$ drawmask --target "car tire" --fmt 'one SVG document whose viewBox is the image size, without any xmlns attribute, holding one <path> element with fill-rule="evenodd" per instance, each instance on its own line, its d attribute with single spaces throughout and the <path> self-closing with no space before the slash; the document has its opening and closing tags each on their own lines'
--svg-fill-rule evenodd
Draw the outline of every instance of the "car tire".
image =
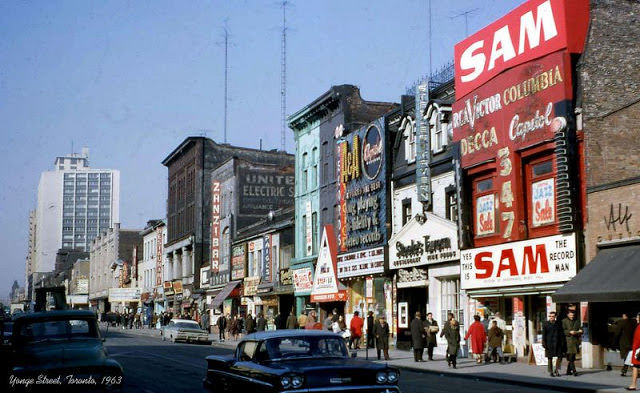
<svg viewBox="0 0 640 393">
<path fill-rule="evenodd" d="M 170 337 L 170 341 L 173 343 L 176 343 L 176 339 L 171 335 Z"/>
<path fill-rule="evenodd" d="M 161 337 L 162 341 L 166 341 L 166 337 L 165 336 L 161 334 Z"/>
</svg>

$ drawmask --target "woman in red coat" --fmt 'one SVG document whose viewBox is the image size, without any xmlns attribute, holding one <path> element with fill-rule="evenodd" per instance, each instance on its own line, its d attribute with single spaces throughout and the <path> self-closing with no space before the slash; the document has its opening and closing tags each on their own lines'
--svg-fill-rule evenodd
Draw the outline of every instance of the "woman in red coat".
<svg viewBox="0 0 640 393">
<path fill-rule="evenodd" d="M 464 338 L 466 341 L 471 335 L 472 339 L 471 341 L 472 351 L 477 363 L 481 365 L 484 351 L 484 347 L 486 340 L 486 333 L 483 325 L 480 321 L 480 316 L 475 314 L 474 319 L 475 321 L 471 325 L 467 333 Z"/>
<path fill-rule="evenodd" d="M 636 316 L 637 327 L 636 327 L 633 338 L 631 356 L 632 365 L 633 365 L 631 386 L 624 388 L 627 390 L 637 390 L 637 384 L 638 376 L 640 365 L 640 361 L 637 359 L 636 354 L 640 347 L 640 312 Z"/>
</svg>

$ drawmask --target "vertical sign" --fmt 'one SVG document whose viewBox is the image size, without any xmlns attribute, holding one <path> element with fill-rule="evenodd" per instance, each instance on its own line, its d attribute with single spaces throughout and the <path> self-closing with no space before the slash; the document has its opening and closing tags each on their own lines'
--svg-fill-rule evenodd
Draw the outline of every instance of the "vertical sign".
<svg viewBox="0 0 640 393">
<path fill-rule="evenodd" d="M 219 254 L 220 240 L 220 182 L 216 181 L 212 181 L 212 190 L 211 231 L 211 268 L 212 272 L 217 273 L 219 269 L 220 258 Z"/>
<path fill-rule="evenodd" d="M 262 257 L 263 255 L 262 266 L 262 282 L 272 282 L 272 268 L 271 261 L 272 263 L 271 252 L 271 241 L 272 239 L 270 234 L 265 234 L 263 237 L 263 252 Z"/>
<path fill-rule="evenodd" d="M 162 274 L 163 246 L 163 226 L 156 227 L 156 286 L 162 285 Z"/>
<path fill-rule="evenodd" d="M 340 140 L 337 145 L 336 154 L 338 161 L 336 178 L 339 179 L 338 184 L 338 193 L 337 198 L 339 202 L 339 216 L 334 218 L 337 224 L 338 232 L 338 247 L 341 252 L 347 251 L 346 243 L 347 237 L 347 229 L 346 222 L 347 210 L 345 194 L 346 194 L 346 183 L 341 181 L 340 181 L 343 169 L 346 165 L 346 159 L 347 161 L 346 153 L 347 141 Z"/>
<path fill-rule="evenodd" d="M 137 263 L 138 265 L 137 256 L 137 248 L 138 247 L 134 246 L 132 252 L 132 264 L 131 279 L 136 281 L 131 283 L 133 284 L 132 285 L 138 286 L 137 281 L 138 277 L 137 276 Z"/>
<path fill-rule="evenodd" d="M 489 194 L 476 198 L 476 221 L 477 235 L 484 235 L 493 234 L 495 231 L 495 194 Z"/>
<path fill-rule="evenodd" d="M 312 210 L 311 201 L 306 201 L 306 220 L 305 224 L 306 230 L 306 256 L 311 256 L 313 251 L 312 242 L 313 238 L 312 229 Z"/>
<path fill-rule="evenodd" d="M 429 165 L 431 157 L 430 138 L 428 132 L 428 124 L 423 117 L 423 113 L 426 108 L 429 99 L 428 86 L 425 82 L 417 86 L 416 93 L 416 125 L 415 129 L 416 135 L 416 183 L 418 200 L 428 207 L 431 203 L 431 186 L 430 169 Z"/>
</svg>

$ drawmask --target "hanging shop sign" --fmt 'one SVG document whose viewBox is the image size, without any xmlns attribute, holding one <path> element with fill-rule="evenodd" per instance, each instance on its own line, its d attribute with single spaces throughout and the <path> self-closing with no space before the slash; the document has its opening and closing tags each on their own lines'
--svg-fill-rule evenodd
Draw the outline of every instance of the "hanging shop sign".
<svg viewBox="0 0 640 393">
<path fill-rule="evenodd" d="M 305 256 L 311 256 L 313 252 L 313 237 L 312 216 L 313 218 L 312 211 L 312 205 L 310 200 L 307 200 L 305 208 L 305 215 L 306 219 L 304 224 L 305 226 L 305 241 L 306 251 Z"/>
<path fill-rule="evenodd" d="M 163 286 L 163 292 L 165 296 L 173 296 L 174 294 L 174 292 L 172 284 L 170 281 L 164 281 Z"/>
<path fill-rule="evenodd" d="M 310 294 L 310 293 L 313 288 L 313 269 L 311 263 L 305 266 L 292 269 L 292 273 L 295 295 L 297 296 Z"/>
<path fill-rule="evenodd" d="M 339 289 L 339 285 L 336 274 L 336 244 L 332 225 L 325 225 L 319 250 L 313 282 L 313 287 L 311 291 L 311 302 L 319 302 L 342 301 L 346 300 L 346 291 Z"/>
<path fill-rule="evenodd" d="M 565 49 L 571 53 L 582 53 L 589 22 L 589 2 L 569 0 L 532 0 L 526 2 L 503 17 L 455 45 L 454 51 L 455 65 L 455 83 L 456 99 L 461 98 L 502 72 L 507 69 L 530 61 L 550 53 Z"/>
<path fill-rule="evenodd" d="M 351 277 L 377 274 L 384 273 L 384 247 L 379 247 L 377 248 L 337 255 L 337 275 L 339 279 Z"/>
<path fill-rule="evenodd" d="M 182 281 L 178 280 L 172 282 L 173 292 L 174 290 L 175 295 L 179 295 L 183 294 L 183 288 Z"/>
<path fill-rule="evenodd" d="M 231 259 L 231 280 L 239 280 L 244 279 L 245 275 L 246 263 L 246 243 L 239 245 L 234 245 L 231 250 L 232 254 Z"/>
<path fill-rule="evenodd" d="M 457 225 L 453 222 L 429 213 L 425 213 L 425 220 L 420 220 L 416 217 L 412 218 L 402 229 L 389 240 L 389 269 L 397 269 L 453 261 L 460 259 L 460 251 L 458 247 Z"/>
<path fill-rule="evenodd" d="M 211 269 L 213 273 L 218 273 L 220 261 L 220 209 L 221 185 L 219 181 L 212 181 L 211 188 L 211 242 L 210 250 L 211 260 Z"/>
<path fill-rule="evenodd" d="M 293 285 L 293 274 L 291 269 L 289 268 L 285 268 L 287 269 L 283 269 L 279 270 L 279 281 L 281 286 Z"/>
<path fill-rule="evenodd" d="M 261 215 L 292 205 L 294 201 L 295 191 L 295 175 L 293 167 L 249 167 L 241 166 L 238 170 L 239 174 L 238 178 L 239 184 L 239 214 L 244 215 Z"/>
<path fill-rule="evenodd" d="M 341 215 L 344 219 L 344 226 L 341 222 L 340 241 L 340 253 L 352 252 L 384 245 L 387 239 L 386 224 L 387 166 L 387 154 L 384 118 L 377 120 L 370 124 L 343 137 L 339 144 L 339 153 L 338 162 L 340 166 L 340 192 L 339 192 Z"/>
<path fill-rule="evenodd" d="M 261 260 L 262 268 L 262 273 L 263 282 L 272 282 L 272 258 L 271 254 L 272 240 L 272 236 L 269 234 L 265 234 L 263 237 L 263 243 L 262 262 Z"/>
<path fill-rule="evenodd" d="M 568 281 L 575 276 L 577 262 L 575 233 L 565 235 L 559 235 L 466 250 L 461 251 L 461 289 L 501 287 L 520 285 L 535 285 Z"/>
</svg>

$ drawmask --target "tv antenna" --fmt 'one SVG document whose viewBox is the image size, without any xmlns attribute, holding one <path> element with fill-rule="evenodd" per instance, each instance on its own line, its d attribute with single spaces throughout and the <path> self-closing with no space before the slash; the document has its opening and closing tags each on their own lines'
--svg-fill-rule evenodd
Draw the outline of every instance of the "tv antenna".
<svg viewBox="0 0 640 393">
<path fill-rule="evenodd" d="M 468 37 L 469 33 L 468 32 L 468 16 L 473 13 L 479 10 L 479 8 L 476 8 L 472 9 L 460 12 L 457 14 L 450 17 L 450 19 L 454 19 L 460 17 L 464 17 L 465 23 L 465 37 Z"/>
<path fill-rule="evenodd" d="M 288 0 L 283 0 L 281 4 L 283 20 L 282 24 L 281 53 L 281 151 L 286 152 L 286 38 L 287 34 L 286 13 L 286 8 L 288 4 Z"/>
<path fill-rule="evenodd" d="M 224 60 L 225 64 L 224 77 L 224 138 L 223 138 L 225 145 L 227 142 L 227 126 L 228 104 L 228 42 L 229 34 L 227 24 L 228 18 L 224 20 Z"/>
</svg>

